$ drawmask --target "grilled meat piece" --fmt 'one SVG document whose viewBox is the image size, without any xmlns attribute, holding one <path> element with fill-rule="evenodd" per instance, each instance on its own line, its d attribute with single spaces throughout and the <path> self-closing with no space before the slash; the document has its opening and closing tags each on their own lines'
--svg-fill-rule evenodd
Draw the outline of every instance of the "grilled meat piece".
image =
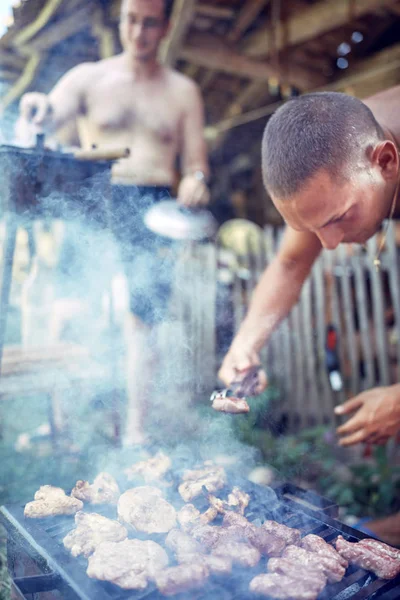
<svg viewBox="0 0 400 600">
<path fill-rule="evenodd" d="M 400 549 L 397 549 L 387 544 L 377 540 L 370 538 L 364 538 L 357 543 L 367 548 L 369 548 L 378 554 L 391 557 L 391 558 L 400 559 Z"/>
<path fill-rule="evenodd" d="M 204 547 L 196 540 L 188 534 L 178 529 L 172 529 L 168 534 L 165 541 L 165 545 L 172 550 L 178 555 L 178 554 L 182 557 L 185 555 L 201 554 L 206 551 Z M 177 560 L 180 562 L 187 562 L 185 561 Z"/>
<path fill-rule="evenodd" d="M 25 505 L 24 512 L 24 517 L 35 518 L 42 518 L 50 516 L 63 515 L 72 515 L 83 509 L 83 503 L 78 499 L 67 496 L 63 489 L 49 485 L 45 485 L 40 487 L 34 496 L 34 501 L 29 502 Z"/>
<path fill-rule="evenodd" d="M 235 508 L 239 514 L 244 515 L 245 510 L 249 504 L 250 500 L 250 495 L 240 489 L 239 487 L 235 486 L 232 491 L 228 496 L 228 505 Z"/>
<path fill-rule="evenodd" d="M 250 500 L 250 496 L 246 493 L 241 490 L 237 487 L 234 487 L 228 497 L 227 501 L 221 499 L 211 494 L 207 495 L 211 506 L 215 508 L 219 513 L 224 514 L 228 511 L 234 511 L 238 513 L 243 516 L 246 508 L 248 505 Z"/>
<path fill-rule="evenodd" d="M 181 564 L 164 570 L 157 574 L 155 581 L 157 587 L 162 594 L 167 596 L 176 594 L 202 587 L 209 577 L 209 570 L 203 564 Z"/>
<path fill-rule="evenodd" d="M 303 580 L 310 579 L 312 583 L 311 588 L 320 588 L 320 592 L 324 588 L 327 582 L 327 578 L 322 567 L 317 565 L 313 566 L 309 566 L 305 569 L 300 569 L 299 564 L 288 559 L 282 558 L 271 558 L 267 564 L 267 571 L 270 573 L 275 573 L 289 577 L 293 579 L 301 579 Z"/>
<path fill-rule="evenodd" d="M 217 509 L 213 507 L 209 507 L 203 514 L 192 504 L 186 504 L 178 511 L 177 516 L 178 521 L 180 525 L 183 530 L 189 532 L 195 527 L 200 525 L 207 524 L 212 521 L 217 517 L 218 513 Z"/>
<path fill-rule="evenodd" d="M 226 540 L 227 528 L 219 526 L 204 525 L 200 525 L 195 527 L 191 530 L 190 534 L 203 545 L 210 549 L 214 547 L 220 541 L 225 538 Z"/>
<path fill-rule="evenodd" d="M 94 480 L 93 484 L 89 484 L 89 481 L 78 480 L 70 495 L 84 502 L 90 503 L 95 505 L 102 504 L 117 504 L 120 493 L 119 487 L 115 479 L 109 474 L 105 472 L 101 472 Z"/>
<path fill-rule="evenodd" d="M 245 398 L 227 397 L 219 396 L 217 395 L 214 399 L 212 403 L 212 408 L 217 411 L 235 414 L 247 413 L 251 410 Z"/>
<path fill-rule="evenodd" d="M 63 540 L 64 547 L 71 551 L 72 556 L 76 557 L 82 554 L 87 558 L 101 542 L 108 541 L 119 542 L 127 538 L 127 529 L 117 521 L 107 518 L 96 513 L 86 513 L 79 511 L 75 516 L 76 528 L 69 533 Z"/>
<path fill-rule="evenodd" d="M 118 516 L 121 521 L 132 526 L 136 530 L 150 534 L 159 533 L 167 533 L 176 526 L 176 512 L 173 506 L 164 499 L 159 489 L 148 486 L 142 486 L 128 490 L 120 496 L 118 503 Z"/>
<path fill-rule="evenodd" d="M 229 557 L 225 556 L 198 554 L 188 554 L 186 553 L 181 555 L 177 553 L 176 557 L 180 564 L 200 564 L 206 567 L 212 573 L 219 575 L 229 575 L 232 571 L 232 561 Z"/>
<path fill-rule="evenodd" d="M 260 561 L 261 555 L 259 551 L 248 543 L 242 542 L 238 542 L 227 540 L 220 540 L 213 548 L 211 554 L 214 556 L 218 556 L 229 557 L 233 562 L 245 567 L 254 567 Z"/>
<path fill-rule="evenodd" d="M 223 467 L 215 465 L 205 465 L 202 469 L 187 470 L 182 477 L 182 482 L 179 487 L 178 490 L 181 496 L 185 502 L 189 502 L 202 493 L 203 493 L 203 487 L 210 492 L 215 492 L 226 485 L 226 474 Z"/>
<path fill-rule="evenodd" d="M 345 574 L 345 567 L 335 558 L 320 555 L 306 550 L 298 546 L 291 545 L 286 547 L 282 555 L 282 558 L 288 558 L 291 562 L 296 563 L 302 568 L 309 568 L 321 565 L 329 582 L 332 583 L 341 581 Z"/>
<path fill-rule="evenodd" d="M 147 483 L 162 479 L 166 473 L 170 470 L 172 465 L 171 460 L 167 455 L 160 451 L 155 455 L 145 460 L 139 462 L 124 470 L 129 482 L 139 477 L 143 479 Z"/>
<path fill-rule="evenodd" d="M 124 589 L 133 589 L 142 590 L 146 588 L 149 579 L 154 579 L 168 564 L 168 557 L 164 549 L 158 544 L 152 541 L 145 541 L 128 539 L 121 542 L 102 542 L 88 559 L 87 575 L 92 578 L 113 583 Z"/>
<path fill-rule="evenodd" d="M 181 527 L 185 531 L 189 531 L 200 523 L 199 518 L 201 514 L 199 510 L 192 504 L 186 504 L 178 511 L 177 516 L 178 521 Z"/>
<path fill-rule="evenodd" d="M 319 536 L 313 534 L 309 534 L 302 538 L 301 543 L 301 547 L 311 552 L 313 552 L 321 556 L 323 556 L 337 560 L 346 570 L 348 566 L 348 561 L 341 556 L 335 549 L 334 547 L 327 543 L 324 539 Z"/>
<path fill-rule="evenodd" d="M 252 579 L 249 587 L 251 591 L 257 594 L 266 596 L 281 600 L 316 600 L 320 592 L 317 586 L 313 587 L 309 579 L 296 579 L 276 573 L 269 573 L 259 575 Z"/>
<path fill-rule="evenodd" d="M 287 545 L 296 545 L 300 543 L 301 535 L 300 530 L 286 526 L 275 521 L 271 520 L 266 520 L 261 526 L 269 532 L 285 540 Z"/>
<path fill-rule="evenodd" d="M 342 536 L 338 536 L 335 543 L 337 551 L 349 562 L 374 573 L 378 578 L 385 579 L 394 579 L 400 572 L 400 562 L 399 558 L 390 556 L 387 551 L 383 552 L 375 547 L 358 542 L 354 543 L 346 541 Z"/>
<path fill-rule="evenodd" d="M 267 531 L 261 527 L 257 527 L 248 535 L 248 541 L 263 555 L 271 557 L 276 557 L 281 556 L 286 546 L 286 542 L 282 539 Z"/>
</svg>

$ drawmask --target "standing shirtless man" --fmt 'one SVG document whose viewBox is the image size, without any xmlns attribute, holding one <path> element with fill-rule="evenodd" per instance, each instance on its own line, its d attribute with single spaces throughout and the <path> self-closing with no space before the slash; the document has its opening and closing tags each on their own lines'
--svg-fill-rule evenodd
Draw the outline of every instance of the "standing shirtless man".
<svg viewBox="0 0 400 600">
<path fill-rule="evenodd" d="M 172 4 L 171 0 L 122 0 L 120 30 L 123 52 L 119 55 L 94 63 L 84 63 L 68 71 L 49 94 L 28 93 L 21 99 L 19 128 L 24 120 L 55 134 L 70 122 L 77 120 L 82 148 L 90 148 L 94 145 L 106 149 L 130 148 L 130 156 L 115 163 L 112 170 L 114 226 L 129 283 L 131 314 L 126 328 L 127 344 L 127 377 L 128 409 L 124 442 L 128 445 L 144 442 L 143 418 L 149 398 L 149 383 L 154 355 L 154 331 L 165 315 L 171 281 L 171 269 L 164 241 L 145 229 L 142 218 L 145 211 L 151 204 L 169 196 L 175 179 L 175 161 L 180 156 L 182 175 L 178 188 L 178 202 L 187 206 L 205 205 L 210 198 L 207 186 L 208 167 L 203 130 L 203 104 L 197 87 L 189 78 L 160 64 L 157 59 L 159 47 L 168 30 Z"/>
</svg>

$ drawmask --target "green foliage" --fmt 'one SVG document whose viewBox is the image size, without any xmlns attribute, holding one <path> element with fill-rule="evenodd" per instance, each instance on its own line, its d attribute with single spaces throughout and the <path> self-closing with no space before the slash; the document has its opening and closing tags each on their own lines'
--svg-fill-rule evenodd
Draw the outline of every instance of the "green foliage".
<svg viewBox="0 0 400 600">
<path fill-rule="evenodd" d="M 306 483 L 321 494 L 331 499 L 352 515 L 378 517 L 400 510 L 400 467 L 391 465 L 385 447 L 377 447 L 372 451 L 372 456 L 356 463 L 347 465 L 340 460 L 334 432 L 328 426 L 320 426 L 301 430 L 297 435 L 277 435 L 273 430 L 273 424 L 268 416 L 273 408 L 273 403 L 280 398 L 276 389 L 267 389 L 263 396 L 251 401 L 251 412 L 247 415 L 240 415 L 235 420 L 235 432 L 240 441 L 254 446 L 260 450 L 264 462 L 277 470 L 282 480 L 296 481 L 301 485 Z"/>
</svg>

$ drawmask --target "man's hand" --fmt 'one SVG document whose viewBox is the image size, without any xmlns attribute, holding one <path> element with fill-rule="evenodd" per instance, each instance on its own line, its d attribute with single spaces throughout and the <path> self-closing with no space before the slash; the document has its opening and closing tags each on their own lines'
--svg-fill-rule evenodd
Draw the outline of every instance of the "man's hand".
<svg viewBox="0 0 400 600">
<path fill-rule="evenodd" d="M 228 388 L 233 381 L 238 380 L 242 376 L 244 377 L 251 367 L 260 365 L 260 361 L 258 353 L 253 350 L 246 350 L 240 343 L 235 340 L 224 359 L 218 374 L 219 377 Z M 267 386 L 267 377 L 264 371 L 260 369 L 258 373 L 259 382 L 255 393 L 260 394 Z"/>
<path fill-rule="evenodd" d="M 335 414 L 344 415 L 355 413 L 345 424 L 337 428 L 337 433 L 341 438 L 338 445 L 347 446 L 363 442 L 381 445 L 386 443 L 389 438 L 397 434 L 400 430 L 400 384 L 387 387 L 374 388 L 360 394 L 354 398 L 335 408 Z"/>
<path fill-rule="evenodd" d="M 23 95 L 20 102 L 20 113 L 21 117 L 34 124 L 39 127 L 47 125 L 51 117 L 52 109 L 51 104 L 46 94 L 31 92 Z"/>
<path fill-rule="evenodd" d="M 178 202 L 183 205 L 189 207 L 198 207 L 206 205 L 209 201 L 210 197 L 209 191 L 204 179 L 200 178 L 194 174 L 189 174 L 182 178 L 178 190 Z"/>
</svg>

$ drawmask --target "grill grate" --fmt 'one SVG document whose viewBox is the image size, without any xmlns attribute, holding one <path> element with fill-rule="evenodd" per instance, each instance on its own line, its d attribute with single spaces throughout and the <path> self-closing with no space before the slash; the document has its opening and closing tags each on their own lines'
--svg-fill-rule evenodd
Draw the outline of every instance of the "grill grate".
<svg viewBox="0 0 400 600">
<path fill-rule="evenodd" d="M 14 584 L 19 591 L 21 598 L 31 598 L 30 594 L 43 592 L 47 590 L 58 590 L 62 594 L 57 596 L 69 600 L 159 600 L 163 597 L 151 583 L 145 591 L 125 591 L 110 583 L 94 581 L 86 576 L 87 561 L 83 558 L 73 558 L 63 547 L 62 540 L 73 527 L 73 517 L 58 517 L 51 520 L 41 519 L 24 519 L 22 506 L 0 507 L 0 518 L 9 533 L 9 562 L 11 572 L 16 554 L 24 550 L 40 569 L 41 574 L 28 577 L 14 577 Z M 251 501 L 246 515 L 250 521 L 273 519 L 286 525 L 300 529 L 304 535 L 314 533 L 331 542 L 340 534 L 348 540 L 354 542 L 366 536 L 336 520 L 337 507 L 325 499 L 311 492 L 302 490 L 288 483 L 276 490 L 280 502 L 272 502 L 267 488 L 241 482 L 241 487 L 251 494 Z M 380 580 L 370 573 L 360 568 L 350 567 L 342 581 L 335 584 L 328 584 L 320 595 L 318 600 L 366 600 L 375 599 L 393 600 L 400 597 L 400 576 L 390 581 Z M 232 576 L 214 579 L 199 592 L 176 595 L 176 600 L 259 600 L 247 590 L 251 578 L 265 570 L 265 559 L 253 569 L 235 569 Z M 108 507 L 96 507 L 95 511 L 112 518 L 116 518 L 116 509 Z"/>
</svg>

